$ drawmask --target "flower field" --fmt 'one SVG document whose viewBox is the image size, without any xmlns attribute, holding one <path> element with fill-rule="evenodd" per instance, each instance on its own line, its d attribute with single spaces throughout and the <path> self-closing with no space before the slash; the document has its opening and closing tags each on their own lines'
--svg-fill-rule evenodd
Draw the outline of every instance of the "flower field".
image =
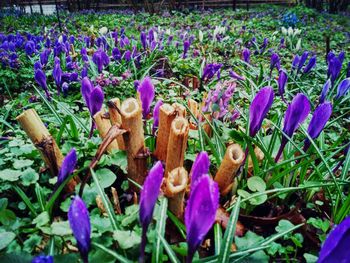
<svg viewBox="0 0 350 263">
<path fill-rule="evenodd" d="M 300 5 L 293 7 L 263 5 L 249 10 L 204 10 L 164 11 L 160 14 L 126 11 L 85 11 L 70 13 L 62 11 L 59 15 L 25 15 L 7 10 L 0 10 L 0 262 L 300 262 L 349 262 L 350 218 L 350 151 L 350 17 L 345 14 L 333 15 L 318 12 Z"/>
</svg>

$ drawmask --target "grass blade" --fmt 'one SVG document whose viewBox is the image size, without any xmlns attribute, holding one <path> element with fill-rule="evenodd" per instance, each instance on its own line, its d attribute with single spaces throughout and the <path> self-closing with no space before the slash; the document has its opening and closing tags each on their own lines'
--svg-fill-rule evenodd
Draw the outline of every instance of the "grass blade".
<svg viewBox="0 0 350 263">
<path fill-rule="evenodd" d="M 160 199 L 159 215 L 158 213 L 157 218 L 156 231 L 162 236 L 164 236 L 165 232 L 165 227 L 167 216 L 168 199 L 164 197 Z M 152 262 L 162 262 L 163 250 L 163 246 L 161 241 L 159 237 L 155 241 L 152 256 Z"/>
</svg>

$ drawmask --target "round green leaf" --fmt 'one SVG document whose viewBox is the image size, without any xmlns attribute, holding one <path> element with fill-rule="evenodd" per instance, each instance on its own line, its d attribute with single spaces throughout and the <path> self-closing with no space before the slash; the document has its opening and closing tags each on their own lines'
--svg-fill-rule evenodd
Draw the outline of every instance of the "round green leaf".
<svg viewBox="0 0 350 263">
<path fill-rule="evenodd" d="M 11 232 L 3 232 L 1 233 L 0 234 L 0 250 L 1 250 L 6 247 L 13 241 L 16 236 L 15 233 Z"/>
<path fill-rule="evenodd" d="M 116 176 L 111 170 L 104 168 L 96 171 L 96 175 L 98 179 L 101 186 L 101 187 L 106 188 L 111 186 L 115 181 L 117 177 Z"/>
<path fill-rule="evenodd" d="M 248 187 L 251 191 L 256 192 L 264 192 L 266 189 L 266 184 L 263 179 L 257 176 L 252 176 L 254 177 L 249 178 L 247 182 Z"/>
</svg>

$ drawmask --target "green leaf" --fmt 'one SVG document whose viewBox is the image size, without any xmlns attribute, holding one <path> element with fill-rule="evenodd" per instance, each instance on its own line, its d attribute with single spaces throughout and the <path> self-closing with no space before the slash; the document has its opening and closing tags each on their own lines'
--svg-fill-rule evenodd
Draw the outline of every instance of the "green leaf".
<svg viewBox="0 0 350 263">
<path fill-rule="evenodd" d="M 5 169 L 5 170 L 0 171 L 0 179 L 7 181 L 17 181 L 21 175 L 21 171 L 9 169 Z"/>
<path fill-rule="evenodd" d="M 95 247 L 100 249 L 116 258 L 118 260 L 117 262 L 126 263 L 130 263 L 133 262 L 129 260 L 120 255 L 114 251 L 111 250 L 107 248 L 100 244 L 93 242 L 92 241 L 92 245 Z"/>
<path fill-rule="evenodd" d="M 59 222 L 53 222 L 51 225 L 51 230 L 53 235 L 61 236 L 65 236 L 70 235 L 72 234 L 71 227 L 70 229 L 69 222 L 67 221 L 61 221 Z"/>
<path fill-rule="evenodd" d="M 290 228 L 291 230 L 294 226 L 290 221 L 283 219 L 279 221 L 277 227 L 276 225 L 275 229 L 277 233 L 282 233 L 289 230 Z M 284 235 L 284 239 L 288 238 L 291 235 Z"/>
<path fill-rule="evenodd" d="M 49 214 L 45 211 L 41 213 L 33 220 L 33 224 L 36 224 L 36 227 L 40 227 L 45 225 L 49 223 L 50 222 L 50 218 Z"/>
<path fill-rule="evenodd" d="M 229 262 L 229 258 L 231 250 L 231 246 L 234 239 L 235 235 L 236 226 L 239 214 L 240 204 L 241 197 L 239 196 L 236 202 L 233 210 L 231 213 L 230 218 L 225 231 L 223 242 L 218 259 L 218 262 L 227 263 Z"/>
<path fill-rule="evenodd" d="M 29 236 L 29 238 L 24 241 L 24 243 L 23 250 L 29 253 L 30 253 L 38 246 L 39 246 L 42 240 L 42 237 L 36 234 L 33 234 Z"/>
<path fill-rule="evenodd" d="M 164 238 L 164 237 L 160 235 L 161 234 L 157 232 L 158 236 L 162 242 L 166 252 L 167 252 L 167 253 L 169 257 L 170 262 L 175 263 L 180 263 L 180 262 L 177 258 L 175 253 L 172 249 L 168 243 Z"/>
<path fill-rule="evenodd" d="M 157 222 L 156 227 L 156 232 L 157 232 L 162 236 L 164 236 L 165 232 L 165 228 L 167 216 L 168 199 L 164 197 L 160 199 L 160 205 L 157 205 L 155 210 L 155 218 Z M 162 262 L 163 254 L 163 246 L 161 241 L 159 237 L 157 237 L 155 242 L 154 245 L 152 255 L 152 262 Z"/>
<path fill-rule="evenodd" d="M 3 263 L 30 263 L 32 259 L 32 257 L 29 253 L 25 253 L 21 252 L 22 253 L 15 253 L 5 254 L 0 256 L 0 262 Z"/>
<path fill-rule="evenodd" d="M 259 205 L 264 203 L 267 199 L 267 194 L 263 194 L 258 196 L 253 197 L 249 200 L 250 204 L 255 205 Z"/>
<path fill-rule="evenodd" d="M 33 169 L 31 168 L 27 168 L 22 174 L 21 176 L 22 184 L 26 186 L 28 186 L 35 183 L 39 180 L 39 176 L 37 172 Z"/>
<path fill-rule="evenodd" d="M 12 223 L 17 220 L 15 219 L 17 218 L 14 212 L 8 209 L 4 209 L 4 210 L 0 212 L 0 222 L 4 225 L 8 226 L 12 224 Z"/>
<path fill-rule="evenodd" d="M 260 177 L 256 176 L 251 176 L 247 181 L 247 185 L 250 190 L 254 192 L 264 192 L 266 189 L 266 184 L 264 180 Z"/>
<path fill-rule="evenodd" d="M 14 240 L 16 236 L 15 233 L 11 232 L 3 232 L 1 233 L 0 234 L 0 250 L 4 249 L 6 247 Z"/>
<path fill-rule="evenodd" d="M 111 155 L 110 156 L 112 164 L 118 166 L 126 175 L 127 173 L 127 156 L 125 151 L 113 151 Z"/>
<path fill-rule="evenodd" d="M 304 253 L 303 257 L 305 258 L 306 262 L 307 263 L 316 263 L 318 259 L 318 257 L 314 255 L 308 253 Z"/>
<path fill-rule="evenodd" d="M 23 159 L 18 159 L 14 161 L 13 166 L 16 169 L 21 169 L 25 167 L 31 166 L 34 162 L 34 161 L 26 159 L 22 160 Z"/>
<path fill-rule="evenodd" d="M 132 231 L 127 231 L 117 230 L 113 232 L 113 239 L 117 241 L 121 249 L 128 249 L 137 246 L 141 243 L 141 239 L 140 235 L 136 234 L 136 232 Z"/>
<path fill-rule="evenodd" d="M 100 169 L 95 172 L 96 174 L 97 179 L 98 179 L 100 184 L 102 188 L 106 188 L 111 186 L 115 181 L 117 177 L 116 176 L 111 170 L 104 168 L 102 169 Z"/>
</svg>

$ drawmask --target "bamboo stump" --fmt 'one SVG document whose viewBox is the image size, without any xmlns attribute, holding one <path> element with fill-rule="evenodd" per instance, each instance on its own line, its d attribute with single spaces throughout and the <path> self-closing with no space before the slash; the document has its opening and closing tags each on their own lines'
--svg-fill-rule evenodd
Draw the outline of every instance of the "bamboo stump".
<svg viewBox="0 0 350 263">
<path fill-rule="evenodd" d="M 93 117 L 94 120 L 100 136 L 103 140 L 105 138 L 108 132 L 112 126 L 110 120 L 107 118 L 105 116 L 106 111 L 103 109 L 100 110 L 100 111 L 96 113 Z M 112 151 L 113 150 L 118 150 L 119 148 L 118 144 L 116 140 L 114 140 L 107 146 L 107 150 L 110 154 Z"/>
<path fill-rule="evenodd" d="M 56 142 L 34 109 L 28 109 L 18 116 L 16 119 L 31 140 L 35 146 L 39 151 L 45 163 L 49 168 L 52 175 L 57 177 L 63 161 L 63 156 Z M 77 183 L 74 178 L 67 183 L 66 188 L 67 192 L 73 192 Z"/>
<path fill-rule="evenodd" d="M 237 144 L 231 144 L 227 149 L 223 160 L 218 170 L 214 179 L 218 184 L 220 191 L 221 195 L 224 196 L 228 194 L 231 190 L 234 184 L 235 177 L 237 172 L 242 164 L 244 160 L 245 155 L 241 147 Z"/>
<path fill-rule="evenodd" d="M 142 110 L 140 105 L 138 101 L 133 98 L 129 98 L 124 101 L 121 106 L 122 128 L 129 132 L 124 133 L 123 136 L 127 154 L 128 167 L 127 169 L 128 173 L 128 177 L 142 186 L 147 174 L 147 162 L 148 152 L 145 146 L 144 139 L 144 135 L 142 119 Z M 139 189 L 132 187 L 136 192 Z"/>
<path fill-rule="evenodd" d="M 107 103 L 109 108 L 109 114 L 112 125 L 116 125 L 121 126 L 122 122 L 122 118 L 120 112 L 120 102 L 119 98 L 114 98 Z M 123 138 L 123 136 L 118 136 L 117 139 L 118 145 L 121 150 L 125 150 L 125 146 Z"/>
<path fill-rule="evenodd" d="M 187 141 L 189 129 L 189 125 L 187 120 L 182 117 L 178 117 L 172 122 L 171 126 L 168 144 L 166 160 L 165 176 L 167 177 L 169 172 L 176 168 L 183 166 L 184 158 L 187 145 Z"/>
<path fill-rule="evenodd" d="M 157 158 L 158 160 L 162 160 L 164 162 L 166 161 L 167 155 L 167 151 L 171 124 L 175 118 L 176 116 L 175 108 L 168 104 L 164 104 L 160 107 L 159 112 L 159 126 L 157 136 L 156 144 L 156 148 L 154 154 Z"/>
<path fill-rule="evenodd" d="M 165 181 L 165 195 L 167 196 L 169 203 L 169 208 L 172 213 L 176 216 L 181 219 L 183 217 L 184 205 L 184 198 L 188 182 L 188 174 L 184 167 L 178 167 L 170 172 L 167 177 Z"/>
</svg>

